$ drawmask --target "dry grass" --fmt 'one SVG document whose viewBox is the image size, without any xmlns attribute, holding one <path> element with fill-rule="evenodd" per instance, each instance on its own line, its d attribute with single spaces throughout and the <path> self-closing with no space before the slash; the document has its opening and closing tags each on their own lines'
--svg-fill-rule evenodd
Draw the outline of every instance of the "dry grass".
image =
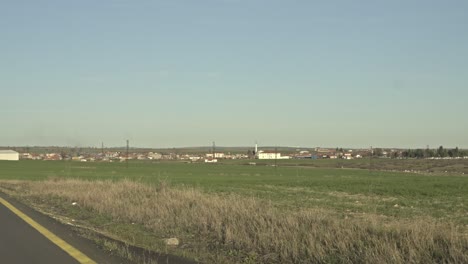
<svg viewBox="0 0 468 264">
<path fill-rule="evenodd" d="M 163 183 L 156 186 L 150 186 L 127 180 L 117 182 L 105 181 L 54 180 L 41 182 L 3 181 L 0 186 L 23 196 L 53 196 L 76 202 L 80 205 L 119 220 L 138 223 L 155 232 L 163 230 L 183 239 L 186 234 L 193 234 L 199 242 L 210 245 L 205 249 L 213 254 L 227 254 L 227 252 L 239 252 L 244 257 L 233 257 L 233 262 L 240 261 L 259 263 L 468 263 L 468 237 L 454 225 L 447 223 L 441 223 L 429 218 L 409 221 L 393 219 L 383 222 L 379 216 L 367 215 L 358 219 L 341 217 L 337 214 L 326 210 L 281 210 L 262 201 L 234 195 L 224 196 L 204 193 L 194 189 L 170 187 Z"/>
</svg>

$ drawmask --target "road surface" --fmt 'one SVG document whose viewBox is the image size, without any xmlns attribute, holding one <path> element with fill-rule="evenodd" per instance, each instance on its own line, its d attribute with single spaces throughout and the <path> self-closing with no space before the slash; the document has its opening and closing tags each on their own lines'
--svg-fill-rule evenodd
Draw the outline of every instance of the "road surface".
<svg viewBox="0 0 468 264">
<path fill-rule="evenodd" d="M 58 263 L 62 264 L 93 263 L 129 263 L 127 261 L 111 255 L 97 248 L 95 244 L 88 240 L 78 236 L 68 227 L 21 204 L 9 199 L 4 195 L 0 193 L 0 263 L 19 264 L 49 264 Z"/>
</svg>

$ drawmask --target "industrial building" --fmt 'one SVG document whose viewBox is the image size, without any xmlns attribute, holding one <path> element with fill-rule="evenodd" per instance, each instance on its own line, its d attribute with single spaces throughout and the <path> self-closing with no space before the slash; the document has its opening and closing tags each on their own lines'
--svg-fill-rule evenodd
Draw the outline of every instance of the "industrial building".
<svg viewBox="0 0 468 264">
<path fill-rule="evenodd" d="M 257 153 L 257 158 L 260 159 L 290 159 L 290 157 L 288 156 L 282 156 L 281 153 L 277 152 L 271 152 L 263 151 L 259 151 L 259 153 Z"/>
<path fill-rule="evenodd" d="M 255 158 L 258 159 L 290 159 L 290 157 L 288 156 L 282 156 L 281 153 L 274 151 L 275 152 L 270 151 L 266 151 L 260 150 L 259 152 L 257 144 L 255 144 Z"/>
<path fill-rule="evenodd" d="M 15 161 L 19 160 L 19 153 L 15 151 L 11 150 L 0 150 L 0 160 L 4 160 Z"/>
</svg>

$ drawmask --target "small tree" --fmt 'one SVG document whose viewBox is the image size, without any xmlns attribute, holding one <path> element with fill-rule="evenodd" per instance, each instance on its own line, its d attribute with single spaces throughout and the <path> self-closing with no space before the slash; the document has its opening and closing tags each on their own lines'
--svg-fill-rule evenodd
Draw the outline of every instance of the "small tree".
<svg viewBox="0 0 468 264">
<path fill-rule="evenodd" d="M 414 154 L 415 157 L 419 159 L 424 157 L 424 151 L 421 149 L 417 149 Z"/>
<path fill-rule="evenodd" d="M 427 147 L 424 151 L 424 157 L 426 158 L 433 157 L 435 156 L 434 151 L 428 148 Z"/>
<path fill-rule="evenodd" d="M 383 156 L 383 150 L 380 148 L 375 148 L 374 151 L 374 156 L 380 157 Z"/>
<path fill-rule="evenodd" d="M 456 157 L 460 157 L 460 152 L 457 146 L 454 150 L 453 148 L 453 156 Z"/>
<path fill-rule="evenodd" d="M 437 153 L 438 157 L 442 157 L 442 158 L 447 156 L 447 151 L 442 147 L 444 146 L 440 146 L 437 151 Z"/>
</svg>

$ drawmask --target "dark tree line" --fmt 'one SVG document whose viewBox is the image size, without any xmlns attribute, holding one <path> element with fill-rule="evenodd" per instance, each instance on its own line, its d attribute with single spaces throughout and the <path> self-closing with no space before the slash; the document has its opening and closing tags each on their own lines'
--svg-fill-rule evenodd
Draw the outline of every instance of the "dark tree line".
<svg viewBox="0 0 468 264">
<path fill-rule="evenodd" d="M 444 149 L 442 145 L 437 149 L 409 149 L 402 152 L 401 155 L 402 158 L 444 158 L 448 157 L 452 158 L 468 156 L 468 151 L 464 150 L 461 150 L 457 147 L 453 149 Z"/>
</svg>

